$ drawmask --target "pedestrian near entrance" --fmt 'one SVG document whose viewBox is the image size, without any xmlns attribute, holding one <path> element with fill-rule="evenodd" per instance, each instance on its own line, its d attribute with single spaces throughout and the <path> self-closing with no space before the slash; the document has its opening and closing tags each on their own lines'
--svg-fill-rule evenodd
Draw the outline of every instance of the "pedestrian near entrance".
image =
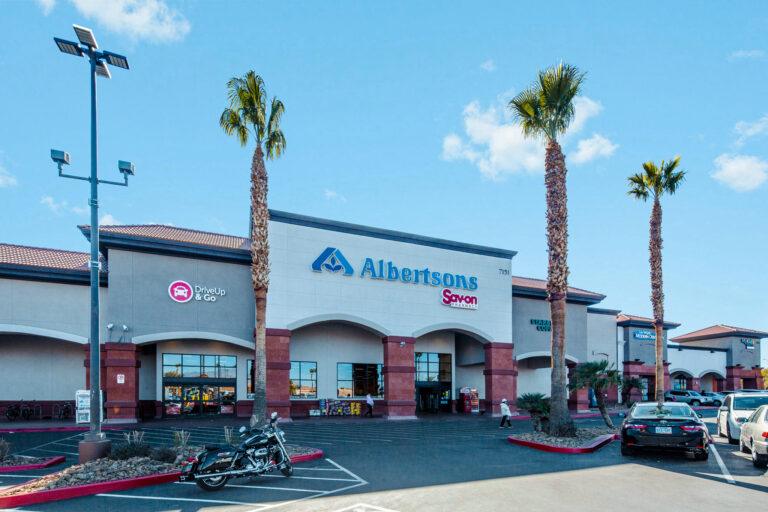
<svg viewBox="0 0 768 512">
<path fill-rule="evenodd" d="M 364 416 L 370 417 L 372 418 L 373 409 L 374 401 L 370 393 L 366 395 L 366 402 L 367 408 L 366 412 Z"/>
<path fill-rule="evenodd" d="M 501 402 L 501 407 L 500 405 L 502 417 L 501 422 L 499 428 L 511 428 L 512 426 L 510 418 L 511 418 L 511 412 L 506 399 L 504 398 Z"/>
</svg>

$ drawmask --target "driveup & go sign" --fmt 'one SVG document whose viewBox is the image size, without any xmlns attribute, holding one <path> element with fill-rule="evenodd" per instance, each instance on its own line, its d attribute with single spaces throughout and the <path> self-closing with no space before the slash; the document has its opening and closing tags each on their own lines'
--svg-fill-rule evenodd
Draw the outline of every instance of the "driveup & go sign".
<svg viewBox="0 0 768 512">
<path fill-rule="evenodd" d="M 170 283 L 168 287 L 168 295 L 174 302 L 181 303 L 186 303 L 192 301 L 214 302 L 218 299 L 226 295 L 226 290 L 219 287 L 210 288 L 206 286 L 194 285 L 182 280 L 175 280 Z"/>
</svg>

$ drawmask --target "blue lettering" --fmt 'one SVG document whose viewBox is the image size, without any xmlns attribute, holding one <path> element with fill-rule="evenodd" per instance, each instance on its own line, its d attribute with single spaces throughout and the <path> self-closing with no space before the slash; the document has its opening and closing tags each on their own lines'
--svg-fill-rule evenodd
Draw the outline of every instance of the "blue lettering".
<svg viewBox="0 0 768 512">
<path fill-rule="evenodd" d="M 387 261 L 387 280 L 397 280 L 399 276 L 399 272 L 397 266 L 393 265 L 391 261 Z"/>
<path fill-rule="evenodd" d="M 440 272 L 432 272 L 431 275 L 431 284 L 434 286 L 440 286 L 441 282 L 440 276 L 441 276 Z"/>
<path fill-rule="evenodd" d="M 430 272 L 429 268 L 426 268 L 423 270 L 424 274 L 423 284 L 425 285 L 429 285 L 430 283 Z"/>
<path fill-rule="evenodd" d="M 449 273 L 444 273 L 442 278 L 443 286 L 448 287 L 453 287 L 454 285 L 454 278 L 453 274 Z"/>
<path fill-rule="evenodd" d="M 469 290 L 476 290 L 478 287 L 478 281 L 477 277 L 471 276 L 469 279 Z"/>
<path fill-rule="evenodd" d="M 455 287 L 458 288 L 467 289 L 467 285 L 466 278 L 464 275 L 457 275 L 455 276 L 456 282 Z"/>
<path fill-rule="evenodd" d="M 403 268 L 401 271 L 401 280 L 404 282 L 411 282 L 411 278 L 412 270 L 408 268 Z"/>
<path fill-rule="evenodd" d="M 375 271 L 374 264 L 371 258 L 365 258 L 364 266 L 361 272 L 360 277 L 365 277 L 367 273 L 370 274 L 371 279 L 376 279 L 380 278 Z"/>
<path fill-rule="evenodd" d="M 383 260 L 379 260 L 378 264 L 379 268 L 379 277 L 380 279 L 384 279 L 385 276 L 384 271 L 384 262 Z"/>
</svg>

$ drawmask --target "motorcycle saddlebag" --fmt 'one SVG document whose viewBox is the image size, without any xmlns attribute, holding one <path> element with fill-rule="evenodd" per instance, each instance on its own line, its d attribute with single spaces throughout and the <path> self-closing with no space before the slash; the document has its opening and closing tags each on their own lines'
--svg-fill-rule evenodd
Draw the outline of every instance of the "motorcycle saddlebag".
<svg viewBox="0 0 768 512">
<path fill-rule="evenodd" d="M 209 450 L 199 456 L 198 471 L 201 472 L 208 472 L 223 471 L 229 468 L 236 453 L 235 451 L 219 448 L 215 449 Z"/>
</svg>

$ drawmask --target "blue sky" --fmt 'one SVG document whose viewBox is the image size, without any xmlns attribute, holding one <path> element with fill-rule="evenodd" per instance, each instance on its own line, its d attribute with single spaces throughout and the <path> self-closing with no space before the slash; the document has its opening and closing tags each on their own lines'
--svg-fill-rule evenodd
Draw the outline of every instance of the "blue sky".
<svg viewBox="0 0 768 512">
<path fill-rule="evenodd" d="M 71 152 L 72 170 L 85 172 L 88 164 L 87 63 L 57 52 L 52 36 L 71 38 L 73 22 L 92 27 L 102 47 L 128 55 L 132 70 L 113 69 L 111 81 L 100 80 L 100 164 L 103 177 L 117 177 L 116 160 L 131 159 L 138 170 L 128 189 L 102 187 L 102 212 L 107 222 L 158 223 L 246 235 L 250 151 L 222 133 L 216 120 L 226 104 L 225 81 L 252 68 L 265 78 L 269 91 L 285 102 L 284 129 L 289 146 L 283 159 L 269 163 L 271 208 L 517 250 L 514 273 L 538 278 L 546 275 L 543 169 L 540 142 L 523 140 L 504 108 L 504 100 L 530 83 L 539 69 L 564 60 L 588 72 L 574 127 L 562 142 L 569 164 L 571 284 L 608 295 L 602 306 L 650 315 L 647 252 L 649 206 L 626 197 L 626 177 L 644 162 L 680 156 L 689 178 L 678 194 L 664 202 L 664 264 L 667 319 L 683 323 L 678 333 L 720 323 L 768 330 L 768 278 L 763 261 L 768 250 L 768 97 L 764 94 L 768 75 L 768 3 L 741 2 L 738 9 L 697 2 L 653 2 L 621 7 L 605 2 L 550 2 L 536 9 L 491 2 L 469 11 L 466 3 L 396 2 L 383 6 L 361 2 L 282 3 L 121 0 L 99 5 L 92 0 L 1 3 L 0 30 L 8 43 L 1 53 L 0 200 L 5 219 L 0 228 L 0 241 L 87 251 L 87 244 L 74 225 L 87 222 L 85 185 L 57 178 L 47 152 L 52 146 Z"/>
</svg>

